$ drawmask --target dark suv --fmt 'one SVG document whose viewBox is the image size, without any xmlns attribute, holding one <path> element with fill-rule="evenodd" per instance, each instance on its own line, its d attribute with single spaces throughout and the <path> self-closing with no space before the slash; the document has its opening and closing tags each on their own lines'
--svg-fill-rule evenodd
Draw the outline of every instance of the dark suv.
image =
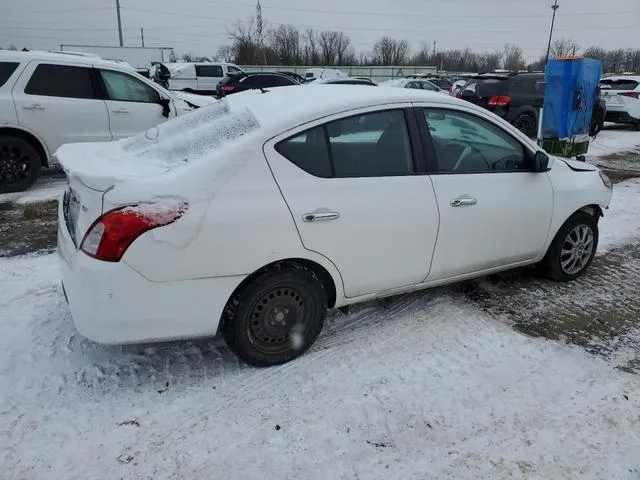
<svg viewBox="0 0 640 480">
<path fill-rule="evenodd" d="M 222 97 L 230 94 L 253 89 L 269 88 L 282 86 L 301 85 L 295 79 L 285 74 L 273 72 L 256 72 L 252 73 L 242 73 L 225 77 L 217 86 L 217 96 Z"/>
<path fill-rule="evenodd" d="M 513 125 L 531 138 L 537 136 L 538 126 L 538 113 L 544 102 L 545 82 L 543 73 L 516 73 L 512 74 L 484 74 L 473 76 L 461 91 L 456 96 L 488 109 Z M 589 133 L 594 136 L 601 130 L 604 123 L 604 112 L 606 112 L 606 105 L 600 97 L 598 92 L 592 115 L 592 120 Z"/>
<path fill-rule="evenodd" d="M 545 85 L 544 84 L 544 73 L 524 73 L 522 74 L 482 74 L 471 77 L 464 89 L 458 93 L 457 97 L 471 102 L 489 110 L 506 120 L 531 138 L 537 136 L 538 112 L 543 105 Z"/>
</svg>

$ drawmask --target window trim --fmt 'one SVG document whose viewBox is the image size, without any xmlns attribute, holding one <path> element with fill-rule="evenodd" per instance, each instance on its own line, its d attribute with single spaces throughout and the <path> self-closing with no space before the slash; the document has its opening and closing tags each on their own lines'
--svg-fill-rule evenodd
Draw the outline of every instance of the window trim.
<svg viewBox="0 0 640 480">
<path fill-rule="evenodd" d="M 359 108 L 336 113 L 307 122 L 271 138 L 263 145 L 263 149 L 270 147 L 271 151 L 285 159 L 292 167 L 314 178 L 326 180 L 368 178 L 396 178 L 428 175 L 424 161 L 423 144 L 422 139 L 419 134 L 419 123 L 416 117 L 415 108 L 410 104 L 405 102 L 397 104 L 384 104 L 375 106 Z M 339 177 L 335 176 L 335 169 L 326 124 L 369 114 L 380 113 L 392 110 L 401 111 L 404 116 L 410 146 L 411 164 L 414 171 L 408 174 L 388 176 L 359 176 Z M 281 143 L 288 141 L 318 127 L 322 127 L 327 145 L 332 176 L 328 177 L 323 177 L 309 173 L 288 159 L 275 148 Z"/>
<path fill-rule="evenodd" d="M 432 137 L 423 113 L 424 109 L 442 110 L 462 113 L 480 119 L 499 129 L 520 145 L 527 161 L 531 160 L 535 154 L 534 150 L 524 142 L 511 132 L 505 129 L 497 123 L 477 113 L 463 108 L 459 108 L 449 105 L 439 105 L 435 104 L 428 105 L 424 104 L 414 106 L 421 135 L 419 140 L 423 143 L 423 147 L 425 154 L 425 159 L 427 166 L 427 173 L 430 175 L 469 175 L 492 174 L 515 173 L 533 173 L 525 169 L 479 171 L 473 172 L 443 172 L 438 170 L 438 164 Z"/>
<path fill-rule="evenodd" d="M 104 101 L 123 102 L 150 105 L 160 105 L 159 101 L 157 102 L 143 102 L 132 100 L 111 99 L 108 92 L 106 85 L 102 77 L 101 70 L 118 73 L 118 74 L 127 75 L 132 78 L 139 81 L 148 87 L 154 90 L 158 95 L 161 101 L 164 97 L 161 92 L 145 82 L 126 72 L 100 67 L 94 67 L 94 76 L 99 86 L 99 93 Z"/>
</svg>

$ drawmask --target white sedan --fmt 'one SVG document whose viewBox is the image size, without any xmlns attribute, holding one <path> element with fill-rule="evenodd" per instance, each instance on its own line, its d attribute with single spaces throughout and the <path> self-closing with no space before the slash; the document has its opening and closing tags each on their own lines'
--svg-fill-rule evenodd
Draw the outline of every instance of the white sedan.
<svg viewBox="0 0 640 480">
<path fill-rule="evenodd" d="M 433 83 L 427 80 L 416 78 L 418 79 L 410 78 L 404 78 L 402 79 L 394 79 L 379 83 L 379 86 L 384 87 L 390 87 L 414 89 L 440 93 L 442 94 L 449 95 L 449 92 L 439 87 Z"/>
<path fill-rule="evenodd" d="M 250 364 L 266 366 L 287 362 L 307 351 L 321 331 L 327 309 L 459 281 L 525 265 L 537 264 L 552 280 L 573 280 L 587 269 L 597 248 L 599 218 L 611 199 L 611 185 L 606 176 L 590 164 L 550 157 L 518 130 L 486 110 L 448 96 L 414 90 L 325 85 L 244 92 L 117 143 L 65 145 L 56 153 L 68 176 L 69 187 L 59 205 L 59 248 L 64 289 L 78 332 L 97 342 L 115 344 L 210 336 L 220 331 L 232 351 Z"/>
</svg>

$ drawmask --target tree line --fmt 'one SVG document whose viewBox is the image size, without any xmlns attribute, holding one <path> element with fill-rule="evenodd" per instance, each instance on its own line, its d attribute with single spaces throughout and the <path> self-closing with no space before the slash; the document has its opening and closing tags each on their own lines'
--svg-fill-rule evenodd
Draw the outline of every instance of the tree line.
<svg viewBox="0 0 640 480">
<path fill-rule="evenodd" d="M 487 53 L 474 52 L 471 48 L 436 50 L 435 45 L 425 42 L 421 48 L 412 52 L 408 41 L 385 36 L 379 39 L 370 51 L 357 53 L 349 36 L 343 32 L 330 30 L 300 29 L 293 25 L 284 24 L 270 29 L 263 19 L 259 4 L 255 15 L 243 21 L 238 20 L 226 29 L 230 43 L 219 48 L 215 55 L 217 59 L 244 65 L 323 66 L 386 66 L 390 65 L 407 66 L 434 66 L 447 71 L 474 72 L 486 72 L 498 69 L 540 71 L 544 69 L 547 55 L 541 55 L 537 61 L 527 64 L 522 48 L 513 44 L 506 44 L 503 49 Z M 595 46 L 582 49 L 573 40 L 562 38 L 553 42 L 550 51 L 550 57 L 557 58 L 579 54 L 602 61 L 604 71 L 608 73 L 640 72 L 640 49 L 617 49 L 609 50 Z M 187 61 L 206 60 L 186 53 L 182 58 Z"/>
</svg>

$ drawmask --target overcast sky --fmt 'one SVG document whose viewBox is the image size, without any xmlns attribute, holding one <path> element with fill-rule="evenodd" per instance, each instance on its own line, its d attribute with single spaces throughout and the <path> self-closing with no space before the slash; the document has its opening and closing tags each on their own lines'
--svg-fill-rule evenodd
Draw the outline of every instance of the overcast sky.
<svg viewBox="0 0 640 480">
<path fill-rule="evenodd" d="M 506 42 L 521 45 L 528 60 L 533 60 L 545 52 L 551 18 L 553 0 L 266 0 L 262 4 L 264 18 L 269 26 L 290 23 L 303 29 L 308 28 L 340 30 L 348 34 L 357 50 L 368 52 L 379 37 L 386 35 L 409 40 L 413 49 L 436 41 L 438 49 L 461 48 L 468 46 L 477 51 L 500 50 Z M 120 0 L 125 46 L 140 46 L 140 27 L 144 27 L 146 46 L 173 46 L 177 53 L 191 52 L 200 55 L 213 56 L 220 45 L 228 43 L 226 29 L 237 19 L 243 19 L 255 13 L 255 0 Z M 7 49 L 10 44 L 33 49 L 59 49 L 61 44 L 118 45 L 115 0 L 0 0 L 0 46 Z M 575 39 L 581 47 L 597 45 L 607 48 L 640 47 L 640 0 L 560 0 L 554 38 L 565 37 Z"/>
</svg>

